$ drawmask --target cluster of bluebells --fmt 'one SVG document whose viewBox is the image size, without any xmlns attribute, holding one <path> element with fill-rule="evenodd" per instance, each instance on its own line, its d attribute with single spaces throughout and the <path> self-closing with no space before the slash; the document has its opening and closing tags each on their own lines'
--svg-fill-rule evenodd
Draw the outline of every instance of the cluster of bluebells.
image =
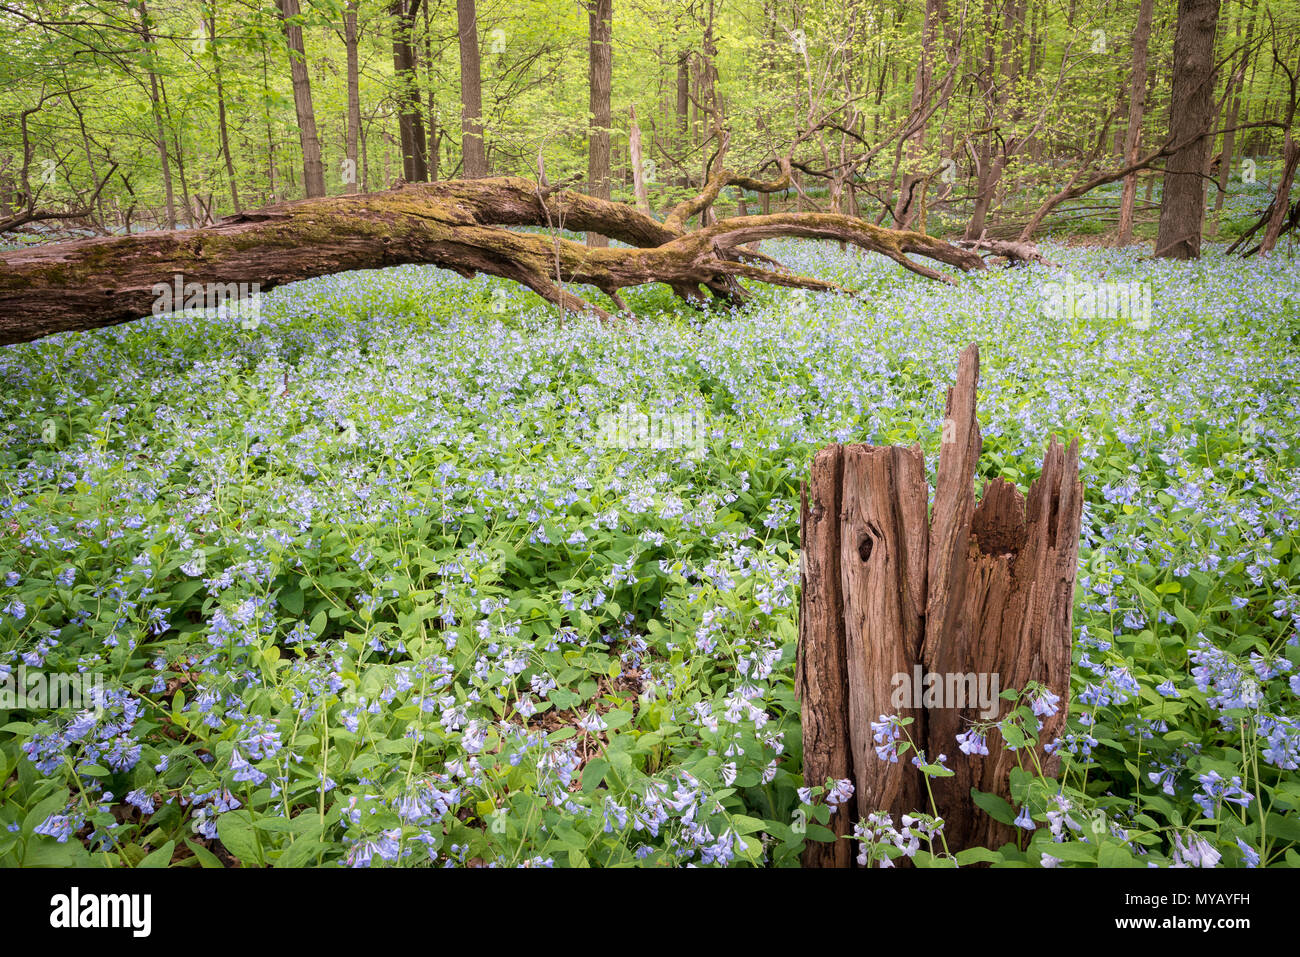
<svg viewBox="0 0 1300 957">
<path fill-rule="evenodd" d="M 901 818 L 901 827 L 896 827 L 890 814 L 883 812 L 872 812 L 865 820 L 853 825 L 853 839 L 858 842 L 857 863 L 866 868 L 873 864 L 882 868 L 892 868 L 899 856 L 913 858 L 924 841 L 928 852 L 936 853 L 936 840 L 941 840 L 944 824 L 942 819 L 926 814 L 904 814 Z"/>
<path fill-rule="evenodd" d="M 336 813 L 330 855 L 351 865 L 514 863 L 477 809 L 485 800 L 506 811 L 506 790 L 483 756 L 493 754 L 512 785 L 592 838 L 681 864 L 736 864 L 751 841 L 726 824 L 745 791 L 768 786 L 792 801 L 798 778 L 784 747 L 798 723 L 788 704 L 798 577 L 796 491 L 812 450 L 829 441 L 878 441 L 925 421 L 913 370 L 928 369 L 939 392 L 970 333 L 997 322 L 981 396 L 982 427 L 1011 459 L 1037 461 L 1049 433 L 1075 429 L 1088 484 L 1075 717 L 1050 748 L 1087 765 L 1101 746 L 1096 725 L 1127 709 L 1121 727 L 1146 743 L 1171 725 L 1130 715 L 1145 675 L 1114 648 L 1145 629 L 1181 627 L 1169 608 L 1143 608 L 1132 570 L 1150 566 L 1179 581 L 1241 565 L 1230 607 L 1294 629 L 1300 608 L 1272 546 L 1298 529 L 1299 494 L 1273 463 L 1298 457 L 1284 417 L 1300 367 L 1247 321 L 1205 337 L 1196 315 L 1250 315 L 1298 288 L 1293 268 L 1257 258 L 1187 273 L 1116 251 L 1052 250 L 1071 270 L 1148 275 L 1168 320 L 1145 332 L 1100 327 L 1067 334 L 1059 322 L 1024 312 L 1045 276 L 1036 269 L 990 273 L 954 288 L 898 276 L 896 265 L 794 243 L 780 253 L 795 269 L 832 278 L 847 268 L 890 294 L 856 299 L 792 320 L 780 295 L 743 313 L 614 329 L 519 312 L 506 322 L 475 310 L 485 286 L 422 267 L 318 279 L 266 297 L 262 326 L 237 335 L 211 315 L 160 318 L 0 351 L 0 526 L 0 626 L 1 668 L 48 666 L 123 678 L 94 713 L 60 715 L 20 742 L 38 773 L 86 786 L 89 797 L 42 822 L 42 833 L 68 841 L 106 804 L 145 819 L 176 800 L 194 836 L 215 842 L 221 815 L 238 808 L 276 815 L 323 803 Z M 1161 675 L 1162 700 L 1206 694 L 1225 734 L 1236 731 L 1244 707 L 1264 762 L 1287 771 L 1300 763 L 1299 678 L 1287 657 L 1260 649 L 1243 661 L 1216 648 L 1217 638 L 1193 650 L 1191 675 Z M 661 412 L 688 401 L 706 424 L 706 450 L 597 447 L 598 418 L 627 400 Z M 584 767 L 644 726 L 647 712 L 680 734 L 658 752 L 658 769 L 627 791 L 585 790 Z M 1161 791 L 1240 808 L 1245 782 L 1192 780 L 1197 741 L 1145 766 Z M 1259 440 L 1221 469 L 1199 456 L 1203 436 L 1169 423 L 1198 421 L 1229 435 L 1243 412 L 1260 425 Z M 878 819 L 864 841 L 903 854 L 936 835 L 919 815 L 898 829 Z M 898 761 L 905 725 L 884 715 L 871 728 L 880 759 Z M 528 867 L 554 863 L 552 836 L 535 831 L 517 856 Z M 75 424 L 57 447 L 37 447 L 41 421 L 52 415 Z M 970 727 L 954 742 L 964 756 L 988 753 L 990 727 Z M 1046 690 L 1027 699 L 1036 720 L 1055 715 L 1061 699 Z M 92 765 L 132 779 L 120 796 L 102 790 Z M 402 303 L 437 303 L 438 322 L 412 322 Z M 825 801 L 840 814 L 852 784 L 833 782 Z M 1153 353 L 1168 359 L 1136 378 L 1131 364 Z M 931 422 L 916 437 L 937 450 L 941 427 Z M 118 840 L 107 825 L 92 829 L 98 847 Z M 520 566 L 556 574 L 552 589 Z M 1151 534 L 1153 515 L 1181 534 Z M 951 319 L 917 327 L 917 314 Z"/>
<path fill-rule="evenodd" d="M 128 690 L 108 688 L 92 691 L 94 708 L 78 712 L 53 730 L 35 733 L 22 743 L 22 752 L 42 774 L 50 775 L 67 763 L 79 772 L 92 765 L 101 765 L 120 772 L 131 771 L 140 760 L 143 745 L 134 729 L 143 712 L 143 703 Z"/>
</svg>

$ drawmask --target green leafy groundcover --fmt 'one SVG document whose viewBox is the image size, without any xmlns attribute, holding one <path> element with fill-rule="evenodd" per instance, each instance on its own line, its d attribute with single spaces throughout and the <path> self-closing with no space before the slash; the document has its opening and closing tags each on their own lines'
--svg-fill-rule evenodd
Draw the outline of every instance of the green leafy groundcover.
<svg viewBox="0 0 1300 957">
<path fill-rule="evenodd" d="M 928 807 L 901 821 L 858 821 L 856 851 L 883 866 L 908 853 L 919 864 L 1263 866 L 1297 864 L 1300 741 L 1296 390 L 1300 361 L 1300 271 L 1286 254 L 1241 262 L 1212 250 L 1198 263 L 1148 262 L 1140 252 L 1050 247 L 1059 268 L 994 269 L 947 286 L 902 273 L 892 263 L 810 243 L 772 249 L 794 267 L 863 289 L 860 299 L 765 290 L 744 314 L 687 315 L 653 288 L 634 299 L 642 321 L 604 326 L 553 311 L 516 287 L 412 267 L 326 278 L 274 290 L 240 312 L 165 316 L 0 350 L 0 669 L 7 684 L 74 674 L 96 685 L 78 708 L 10 696 L 0 714 L 0 865 L 302 866 L 793 865 L 852 787 L 802 780 L 798 707 L 793 691 L 798 572 L 798 485 L 816 448 L 828 442 L 920 443 L 933 470 L 942 430 L 942 398 L 964 345 L 981 342 L 982 475 L 1029 485 L 1050 434 L 1080 438 L 1085 492 L 1072 688 L 1020 689 L 1002 730 L 1031 740 L 1045 711 L 1070 703 L 1060 780 L 1044 779 L 1029 762 L 1012 777 L 1013 803 L 981 796 L 988 813 L 1018 825 L 1019 845 L 950 857 Z M 1150 320 L 1104 308 L 1046 309 L 1044 288 L 1072 284 L 1149 283 Z M 884 715 L 876 725 L 882 759 L 906 749 L 906 725 Z M 952 751 L 981 749 L 984 728 L 972 727 Z"/>
</svg>

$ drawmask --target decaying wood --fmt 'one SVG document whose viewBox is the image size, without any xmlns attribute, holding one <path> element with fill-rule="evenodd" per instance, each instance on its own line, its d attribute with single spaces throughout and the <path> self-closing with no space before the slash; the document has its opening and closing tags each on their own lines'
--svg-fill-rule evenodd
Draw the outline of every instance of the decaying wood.
<svg viewBox="0 0 1300 957">
<path fill-rule="evenodd" d="M 953 777 L 932 779 L 931 786 L 951 851 L 977 846 L 997 847 L 1016 838 L 1014 830 L 989 818 L 972 802 L 971 788 L 1009 798 L 1009 772 L 1015 764 L 1055 774 L 1059 760 L 1042 749 L 1063 729 L 1068 703 L 1073 594 L 1082 503 L 1077 441 L 1066 450 L 1053 438 L 1026 499 L 1013 484 L 994 479 L 976 503 L 974 484 L 982 443 L 976 412 L 979 348 L 972 344 L 960 357 L 955 386 L 949 390 L 933 505 L 927 520 L 928 491 L 920 449 L 828 445 L 813 458 L 812 488 L 839 489 L 842 501 L 835 560 L 825 516 L 804 508 L 800 659 L 806 783 L 821 783 L 846 747 L 857 791 L 858 816 L 888 810 L 897 824 L 903 813 L 926 809 L 922 774 L 908 762 L 887 763 L 875 755 L 869 724 L 885 713 L 915 719 L 908 731 L 931 762 L 945 754 Z M 961 753 L 956 735 L 1007 716 L 1013 703 L 997 701 L 997 715 L 982 715 L 979 700 L 895 704 L 892 682 L 900 674 L 911 679 L 919 665 L 921 674 L 953 689 L 955 676 L 988 676 L 983 688 L 1024 689 L 1033 681 L 1060 696 L 1055 715 L 1043 717 L 1036 754 L 1007 751 L 996 729 L 987 734 L 988 757 Z M 810 843 L 805 866 L 845 866 L 833 851 Z M 843 648 L 844 677 L 840 679 L 839 648 Z M 836 572 L 843 586 L 836 596 Z"/>
<path fill-rule="evenodd" d="M 985 253 L 990 256 L 1004 258 L 1007 265 L 1022 265 L 1028 263 L 1037 263 L 1056 266 L 1045 258 L 1033 243 L 1025 240 L 1012 241 L 982 237 L 976 240 L 957 240 L 953 243 L 961 248 Z"/>
<path fill-rule="evenodd" d="M 745 244 L 776 237 L 835 239 L 887 256 L 905 268 L 934 279 L 951 278 L 910 258 L 917 255 L 963 270 L 984 268 L 979 255 L 918 233 L 885 229 L 853 217 L 830 214 L 780 214 L 730 219 L 685 233 L 686 208 L 676 209 L 665 225 L 627 205 L 564 191 L 551 192 L 524 178 L 501 178 L 407 185 L 385 192 L 286 203 L 230 217 L 204 229 L 150 232 L 31 247 L 0 254 L 0 346 L 55 333 L 116 324 L 149 314 L 157 298 L 153 287 L 181 274 L 185 283 L 255 285 L 263 291 L 291 281 L 348 270 L 416 263 L 440 265 L 466 275 L 483 273 L 518 281 L 560 308 L 609 318 L 609 313 L 566 289 L 563 283 L 588 283 L 615 300 L 620 289 L 648 283 L 666 283 L 680 297 L 698 306 L 712 298 L 736 305 L 748 297 L 739 278 L 807 289 L 837 289 L 836 285 L 763 266 L 773 261 L 740 248 Z M 634 248 L 594 249 L 557 237 L 502 228 L 512 226 L 556 227 L 603 234 Z"/>
<path fill-rule="evenodd" d="M 842 606 L 839 537 L 842 490 L 842 448 L 834 444 L 816 453 L 810 485 L 801 490 L 801 605 L 796 687 L 801 703 L 805 784 L 811 787 L 845 779 L 854 780 L 848 737 L 842 732 L 848 725 L 847 673 Z M 849 867 L 853 853 L 850 842 L 842 838 L 851 832 L 853 804 L 846 804 L 828 822 L 837 839 L 831 843 L 808 841 L 802 860 L 806 867 Z M 806 637 L 815 633 L 817 641 Z"/>
<path fill-rule="evenodd" d="M 875 752 L 871 724 L 884 714 L 918 719 L 908 730 L 916 737 L 924 726 L 921 709 L 894 706 L 894 675 L 909 674 L 918 660 L 924 627 L 926 559 L 926 490 L 924 460 L 919 448 L 877 447 L 850 444 L 843 452 L 843 501 L 840 536 L 840 562 L 843 585 L 843 611 L 849 680 L 849 733 L 859 817 L 878 809 L 892 812 L 895 821 L 920 806 L 920 782 L 911 769 L 909 755 L 896 764 L 880 759 Z"/>
<path fill-rule="evenodd" d="M 1056 760 L 1043 754 L 1041 744 L 1053 740 L 1063 725 L 1069 681 L 1073 594 L 1082 499 L 1076 439 L 1066 454 L 1054 438 L 1049 445 L 1041 477 L 1030 486 L 1029 507 L 1015 486 L 1000 479 L 989 482 L 977 507 L 972 484 L 982 442 L 975 414 L 979 351 L 973 345 L 962 355 L 956 384 L 949 394 L 947 409 L 953 440 L 942 447 L 931 524 L 931 557 L 924 662 L 927 673 L 997 675 L 999 689 L 1022 688 L 1034 680 L 1062 697 L 1057 714 L 1044 720 L 1037 757 L 1049 774 Z M 936 801 L 945 812 L 948 844 L 953 850 L 976 845 L 995 847 L 1014 839 L 1014 830 L 977 810 L 970 798 L 971 787 L 1009 797 L 1007 775 L 1017 756 L 1006 751 L 996 729 L 987 735 L 988 757 L 957 753 L 956 736 L 983 719 L 974 707 L 930 709 L 926 733 L 931 753 L 947 752 L 955 775 L 932 782 Z M 1026 753 L 1018 757 L 1031 772 L 1035 765 Z"/>
</svg>

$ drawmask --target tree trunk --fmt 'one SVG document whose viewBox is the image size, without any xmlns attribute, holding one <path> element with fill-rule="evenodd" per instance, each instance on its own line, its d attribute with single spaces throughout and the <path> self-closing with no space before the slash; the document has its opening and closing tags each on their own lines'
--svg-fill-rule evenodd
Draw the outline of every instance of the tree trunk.
<svg viewBox="0 0 1300 957">
<path fill-rule="evenodd" d="M 967 271 L 985 267 L 978 255 L 921 234 L 884 229 L 849 217 L 823 214 L 755 216 L 723 221 L 706 230 L 682 233 L 685 209 L 663 224 L 626 206 L 567 191 L 541 195 L 535 182 L 515 177 L 406 186 L 390 192 L 298 201 L 234 216 L 203 230 L 154 232 L 37 246 L 0 253 L 0 346 L 68 330 L 99 328 L 146 315 L 156 304 L 155 283 L 169 286 L 178 273 L 187 284 L 259 284 L 262 290 L 299 279 L 356 269 L 429 262 L 468 275 L 480 272 L 519 281 L 561 308 L 608 318 L 610 314 L 561 288 L 557 281 L 589 283 L 616 300 L 621 288 L 662 281 L 690 305 L 704 305 L 708 296 L 731 305 L 744 303 L 747 293 L 735 282 L 738 277 L 790 287 L 847 292 L 834 284 L 782 271 L 774 260 L 748 255 L 741 245 L 781 236 L 841 240 L 885 255 L 904 268 L 938 280 L 952 279 L 910 258 L 917 254 Z M 638 249 L 593 249 L 566 240 L 496 227 L 543 226 L 558 220 L 575 230 L 602 233 Z M 755 260 L 778 268 L 759 268 Z"/>
<path fill-rule="evenodd" d="M 594 197 L 607 200 L 610 196 L 610 128 L 612 124 L 611 92 L 612 86 L 612 0 L 588 0 L 589 24 L 589 107 L 590 111 L 588 192 Z M 587 242 L 590 247 L 603 247 L 608 245 L 607 238 L 597 233 L 588 233 Z"/>
<path fill-rule="evenodd" d="M 271 95 L 269 79 L 269 67 L 264 39 L 260 44 L 262 63 L 262 89 L 263 117 L 265 128 L 267 147 L 267 159 L 268 197 L 270 202 L 274 203 L 278 200 L 277 191 L 277 178 L 276 145 L 270 107 Z"/>
<path fill-rule="evenodd" d="M 177 166 L 177 175 L 180 183 L 183 203 L 186 210 L 188 225 L 194 226 L 194 212 L 195 208 L 191 198 L 184 158 L 185 153 L 179 135 L 174 134 L 173 141 L 173 152 Z M 169 104 L 167 99 L 165 84 L 160 83 L 160 89 L 163 105 L 167 112 L 169 125 L 171 125 L 171 117 Z"/>
<path fill-rule="evenodd" d="M 358 144 L 361 122 L 359 89 L 358 24 L 358 0 L 349 0 L 344 15 L 344 40 L 346 57 L 347 107 L 346 140 L 345 146 L 347 169 L 351 176 L 344 176 L 346 193 L 356 193 L 360 191 L 358 180 Z"/>
<path fill-rule="evenodd" d="M 420 101 L 416 57 L 412 37 L 420 0 L 393 0 L 390 9 L 393 25 L 393 52 L 395 79 L 398 85 L 399 131 L 403 157 L 403 177 L 408 182 L 424 182 L 428 180 L 427 147 Z"/>
<path fill-rule="evenodd" d="M 209 8 L 208 26 L 209 32 L 209 41 L 212 46 L 216 95 L 218 111 L 218 129 L 234 212 L 238 213 L 242 211 L 229 136 L 221 66 L 221 54 L 216 41 L 217 31 L 217 6 L 214 1 Z"/>
<path fill-rule="evenodd" d="M 1214 43 L 1220 0 L 1179 0 L 1178 18 L 1173 57 L 1174 62 L 1169 125 L 1170 135 L 1182 137 L 1209 130 L 1214 115 Z M 1173 153 L 1166 167 L 1155 256 L 1174 259 L 1194 259 L 1199 257 L 1205 209 L 1205 184 L 1202 176 L 1211 146 L 1211 137 L 1193 138 L 1185 147 Z"/>
<path fill-rule="evenodd" d="M 1140 146 L 1146 87 L 1146 67 L 1154 5 L 1153 0 L 1142 0 L 1132 39 L 1133 54 L 1127 130 L 1125 136 L 1123 157 L 1126 165 L 1137 163 Z M 1123 246 L 1131 242 L 1137 183 L 1137 173 L 1133 172 L 1123 180 L 1116 245 Z"/>
<path fill-rule="evenodd" d="M 1066 451 L 1052 438 L 1039 477 L 1031 484 L 1027 501 L 1014 485 L 998 478 L 987 484 L 977 506 L 972 484 L 983 444 L 976 416 L 978 350 L 971 346 L 962 354 L 956 384 L 949 394 L 944 415 L 953 432 L 942 446 L 931 515 L 923 666 L 926 673 L 997 675 L 1001 691 L 1012 687 L 1023 692 L 1030 681 L 1039 683 L 1062 699 L 1055 714 L 1043 720 L 1034 761 L 1051 776 L 1059 765 L 1059 754 L 1046 755 L 1043 749 L 1064 727 L 1070 679 L 1073 598 L 1082 503 L 1076 439 Z M 975 846 L 995 848 L 1015 839 L 1015 830 L 976 811 L 970 796 L 972 788 L 1009 798 L 1008 775 L 1018 756 L 1007 751 L 996 728 L 986 734 L 988 757 L 969 756 L 951 763 L 954 775 L 932 781 L 935 802 L 946 821 L 947 846 L 954 851 Z M 980 718 L 975 707 L 928 709 L 925 731 L 928 757 L 952 752 L 958 734 Z"/>
<path fill-rule="evenodd" d="M 1245 12 L 1247 24 L 1245 34 L 1245 47 L 1242 51 L 1238 66 L 1229 82 L 1231 92 L 1226 98 L 1229 102 L 1224 126 L 1225 130 L 1220 158 L 1220 165 L 1215 202 L 1216 215 L 1222 210 L 1231 178 L 1236 138 L 1235 131 L 1241 111 L 1245 81 L 1245 72 L 1249 64 L 1254 25 L 1254 10 L 1249 8 Z M 1241 37 L 1241 18 L 1237 19 L 1237 36 Z"/>
<path fill-rule="evenodd" d="M 175 202 L 169 155 L 160 102 L 159 80 L 157 75 L 151 68 L 149 76 L 150 102 L 164 188 L 166 205 L 166 221 L 168 229 L 175 229 L 177 223 L 175 209 Z M 153 40 L 148 11 L 145 0 L 140 0 L 139 6 L 141 39 L 146 46 L 152 46 Z"/>
<path fill-rule="evenodd" d="M 690 67 L 691 56 L 688 50 L 680 54 L 677 62 L 676 85 L 676 107 L 677 129 L 680 139 L 677 146 L 685 154 L 690 144 L 689 93 L 691 72 Z M 678 176 L 676 186 L 687 187 L 689 180 L 684 168 Z"/>
<path fill-rule="evenodd" d="M 482 125 L 480 54 L 477 33 L 475 0 L 457 0 L 458 33 L 461 77 L 463 175 L 468 180 L 487 176 L 488 171 Z"/>
<path fill-rule="evenodd" d="M 897 823 L 904 814 L 928 811 L 925 782 L 908 753 L 892 761 L 876 752 L 872 724 L 885 715 L 912 720 L 906 734 L 930 764 L 944 759 L 952 775 L 930 781 L 936 812 L 945 820 L 945 846 L 954 853 L 977 845 L 996 849 L 1016 835 L 980 811 L 969 796 L 972 788 L 1010 798 L 1009 774 L 1017 759 L 1000 747 L 1000 731 L 987 729 L 988 757 L 958 752 L 958 734 L 1009 716 L 1020 703 L 1000 700 L 1000 692 L 1040 685 L 1062 699 L 1038 732 L 1032 763 L 1053 774 L 1060 759 L 1043 748 L 1064 728 L 1070 676 L 1073 596 L 1082 502 L 1076 442 L 1067 451 L 1053 438 L 1027 500 L 1010 482 L 989 482 L 977 505 L 973 485 L 982 445 L 976 414 L 978 348 L 972 344 L 960 356 L 956 385 L 950 390 L 931 512 L 921 449 L 833 444 L 814 455 L 811 486 L 801 497 L 801 598 L 796 689 L 801 701 L 805 787 L 847 778 L 854 782 L 856 819 L 883 810 Z M 810 840 L 803 855 L 804 866 L 848 866 L 840 839 L 829 845 Z M 830 819 L 833 830 L 842 834 L 843 808 Z"/>
<path fill-rule="evenodd" d="M 1295 140 L 1292 127 L 1294 122 L 1295 107 L 1293 103 L 1284 135 L 1283 156 L 1283 168 L 1278 188 L 1273 201 L 1264 236 L 1259 247 L 1260 254 L 1266 256 L 1271 252 L 1282 233 L 1287 220 L 1289 198 L 1297 167 L 1300 162 L 1300 143 Z"/>
<path fill-rule="evenodd" d="M 651 212 L 650 208 L 642 154 L 642 141 L 641 130 L 636 118 L 635 107 L 630 107 L 629 112 L 629 150 L 631 170 L 635 197 L 638 210 L 647 215 Z"/>
<path fill-rule="evenodd" d="M 426 112 L 427 116 L 427 167 L 430 181 L 437 181 L 440 177 L 440 145 L 444 133 L 441 127 L 437 110 L 435 93 L 436 87 L 435 66 L 429 10 L 429 3 L 423 3 L 422 14 L 424 23 Z"/>
<path fill-rule="evenodd" d="M 298 0 L 279 0 L 279 7 L 289 53 L 291 77 L 303 159 L 304 187 L 308 198 L 324 197 L 326 193 L 320 143 L 318 139 L 301 25 L 295 22 L 300 13 Z"/>
<path fill-rule="evenodd" d="M 829 781 L 856 780 L 849 739 L 843 729 L 851 727 L 847 691 L 849 684 L 844 622 L 840 548 L 843 483 L 843 446 L 833 445 L 817 451 L 811 470 L 811 487 L 806 483 L 801 490 L 800 606 L 798 651 L 795 686 L 800 702 L 803 743 L 803 770 L 805 787 L 824 786 Z M 829 823 L 835 839 L 831 842 L 808 841 L 801 859 L 804 867 L 850 867 L 853 858 L 852 843 L 844 838 L 852 832 L 853 816 L 848 805 L 836 811 Z"/>
<path fill-rule="evenodd" d="M 907 165 L 902 175 L 893 213 L 894 225 L 899 228 L 911 228 L 916 221 L 919 211 L 917 190 L 925 179 L 920 167 L 924 159 L 927 122 L 922 118 L 932 95 L 934 48 L 937 42 L 938 33 L 946 17 L 944 0 L 926 0 L 922 37 L 922 45 L 910 107 L 910 116 L 917 118 L 914 131 L 906 140 Z M 949 61 L 961 54 L 951 42 L 949 48 Z M 942 99 L 951 87 L 950 79 L 938 95 Z"/>
</svg>

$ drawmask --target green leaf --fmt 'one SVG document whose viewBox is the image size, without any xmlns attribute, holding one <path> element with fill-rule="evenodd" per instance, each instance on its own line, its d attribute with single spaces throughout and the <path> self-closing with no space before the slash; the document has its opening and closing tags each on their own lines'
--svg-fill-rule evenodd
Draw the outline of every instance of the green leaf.
<svg viewBox="0 0 1300 957">
<path fill-rule="evenodd" d="M 1097 858 L 1097 849 L 1095 845 L 1078 842 L 1069 842 L 1060 844 L 1045 843 L 1034 848 L 1063 861 L 1082 862 L 1093 863 Z"/>
<path fill-rule="evenodd" d="M 1175 614 L 1179 621 L 1188 632 L 1189 637 L 1194 637 L 1199 628 L 1199 619 L 1181 602 L 1175 599 L 1174 604 Z"/>
<path fill-rule="evenodd" d="M 302 614 L 304 603 L 304 597 L 301 589 L 296 588 L 281 593 L 279 600 L 281 606 L 287 612 L 295 617 Z"/>
<path fill-rule="evenodd" d="M 169 867 L 176 844 L 175 840 L 169 840 L 168 842 L 142 859 L 136 866 L 140 868 L 164 868 Z"/>
<path fill-rule="evenodd" d="M 222 844 L 240 863 L 255 866 L 262 866 L 261 855 L 251 820 L 246 812 L 238 811 L 228 811 L 218 818 L 218 833 Z"/>
<path fill-rule="evenodd" d="M 39 837 L 28 843 L 21 863 L 23 867 L 43 867 L 60 868 L 86 866 L 91 863 L 84 847 L 78 842 L 71 840 L 62 844 L 51 838 Z"/>
<path fill-rule="evenodd" d="M 224 866 L 218 857 L 205 847 L 185 837 L 184 841 L 186 845 L 193 853 L 199 861 L 202 868 L 207 868 L 224 869 Z"/>
<path fill-rule="evenodd" d="M 1004 799 L 999 796 L 979 791 L 973 787 L 970 794 L 975 803 L 995 820 L 1008 825 L 1014 825 L 1015 813 L 1011 805 Z"/>
<path fill-rule="evenodd" d="M 738 834 L 745 835 L 761 831 L 768 830 L 768 823 L 760 819 L 744 815 L 733 815 L 730 819 L 730 823 L 732 827 Z"/>
<path fill-rule="evenodd" d="M 585 765 L 582 774 L 582 792 L 589 794 L 598 788 L 609 766 L 609 762 L 603 758 L 594 758 Z"/>
<path fill-rule="evenodd" d="M 959 867 L 977 863 L 1000 863 L 1003 858 L 1001 853 L 985 847 L 976 846 L 959 851 L 955 856 Z"/>
<path fill-rule="evenodd" d="M 321 838 L 323 832 L 318 821 L 291 844 L 283 850 L 275 862 L 275 868 L 295 868 L 307 866 L 313 863 L 318 853 L 326 847 Z"/>
<path fill-rule="evenodd" d="M 1027 798 L 1031 784 L 1036 779 L 1033 775 L 1021 768 L 1015 767 L 1010 770 L 1009 780 L 1012 797 L 1018 804 L 1024 804 Z"/>
<path fill-rule="evenodd" d="M 1098 856 L 1098 866 L 1104 868 L 1112 868 L 1135 867 L 1140 866 L 1136 858 L 1128 848 L 1120 844 L 1108 841 L 1100 846 Z"/>
</svg>

